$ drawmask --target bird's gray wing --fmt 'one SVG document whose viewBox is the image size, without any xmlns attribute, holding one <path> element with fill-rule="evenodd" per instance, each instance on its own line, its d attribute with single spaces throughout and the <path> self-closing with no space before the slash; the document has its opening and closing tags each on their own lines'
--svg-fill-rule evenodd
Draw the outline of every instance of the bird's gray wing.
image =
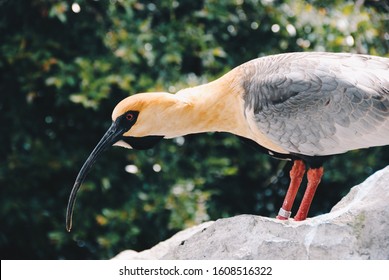
<svg viewBox="0 0 389 280">
<path fill-rule="evenodd" d="M 375 146 L 389 145 L 389 59 L 380 57 L 345 54 L 315 53 L 292 53 L 257 59 L 242 65 L 245 78 L 243 85 L 245 92 L 244 98 L 247 117 L 254 118 L 259 130 L 275 143 L 291 153 L 302 154 L 312 156 L 321 156 L 342 153 L 350 150 Z"/>
</svg>

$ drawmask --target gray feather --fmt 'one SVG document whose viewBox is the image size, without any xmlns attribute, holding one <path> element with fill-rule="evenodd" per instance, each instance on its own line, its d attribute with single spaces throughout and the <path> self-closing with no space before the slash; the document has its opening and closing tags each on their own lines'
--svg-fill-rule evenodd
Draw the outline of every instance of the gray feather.
<svg viewBox="0 0 389 280">
<path fill-rule="evenodd" d="M 389 59 L 372 56 L 351 54 L 319 53 L 292 53 L 261 58 L 251 61 L 241 66 L 244 74 L 243 86 L 245 90 L 244 100 L 246 111 L 252 114 L 247 116 L 255 119 L 258 129 L 275 143 L 289 152 L 313 156 L 342 153 L 349 150 L 389 144 Z"/>
</svg>

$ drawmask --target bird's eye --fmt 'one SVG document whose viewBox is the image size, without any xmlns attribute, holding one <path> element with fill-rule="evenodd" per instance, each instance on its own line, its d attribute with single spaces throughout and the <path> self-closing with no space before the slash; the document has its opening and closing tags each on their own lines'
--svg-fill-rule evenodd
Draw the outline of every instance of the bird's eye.
<svg viewBox="0 0 389 280">
<path fill-rule="evenodd" d="M 134 117 L 133 113 L 128 113 L 126 114 L 126 118 L 128 121 L 132 121 L 134 118 Z"/>
</svg>

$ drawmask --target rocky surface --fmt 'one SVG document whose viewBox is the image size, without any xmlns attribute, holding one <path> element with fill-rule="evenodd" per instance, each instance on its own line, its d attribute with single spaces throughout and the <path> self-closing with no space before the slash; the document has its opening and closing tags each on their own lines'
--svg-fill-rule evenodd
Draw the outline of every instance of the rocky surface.
<svg viewBox="0 0 389 280">
<path fill-rule="evenodd" d="M 350 192 L 327 214 L 308 219 L 302 222 L 288 221 L 280 221 L 272 218 L 250 215 L 242 215 L 205 223 L 178 233 L 171 238 L 158 244 L 151 249 L 140 252 L 128 250 L 117 255 L 114 259 L 389 259 L 389 166 L 372 175 L 364 182 L 352 188 Z"/>
</svg>

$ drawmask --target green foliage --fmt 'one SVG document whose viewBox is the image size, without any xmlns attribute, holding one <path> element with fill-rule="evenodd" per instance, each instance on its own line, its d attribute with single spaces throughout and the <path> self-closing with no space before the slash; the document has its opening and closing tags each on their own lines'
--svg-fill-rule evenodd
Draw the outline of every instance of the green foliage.
<svg viewBox="0 0 389 280">
<path fill-rule="evenodd" d="M 130 94 L 147 91 L 174 91 L 210 81 L 241 63 L 262 55 L 292 51 L 341 51 L 388 55 L 389 43 L 388 8 L 383 1 L 280 1 L 266 0 L 140 1 L 134 0 L 88 1 L 17 0 L 0 2 L 0 113 L 1 120 L 0 135 L 0 215 L 1 219 L 0 244 L 2 259 L 102 259 L 111 257 L 124 249 L 144 250 L 183 228 L 211 219 L 246 213 L 274 216 L 281 203 L 288 184 L 288 163 L 272 159 L 256 152 L 233 136 L 222 134 L 191 135 L 164 141 L 152 151 L 129 151 L 114 147 L 106 152 L 96 164 L 80 191 L 75 211 L 74 228 L 70 234 L 65 231 L 64 217 L 68 196 L 76 175 L 86 157 L 109 126 L 111 110 L 118 101 Z M 337 157 L 327 163 L 325 176 L 312 208 L 311 215 L 327 212 L 349 188 L 389 162 L 388 147 L 351 152 Z"/>
</svg>

